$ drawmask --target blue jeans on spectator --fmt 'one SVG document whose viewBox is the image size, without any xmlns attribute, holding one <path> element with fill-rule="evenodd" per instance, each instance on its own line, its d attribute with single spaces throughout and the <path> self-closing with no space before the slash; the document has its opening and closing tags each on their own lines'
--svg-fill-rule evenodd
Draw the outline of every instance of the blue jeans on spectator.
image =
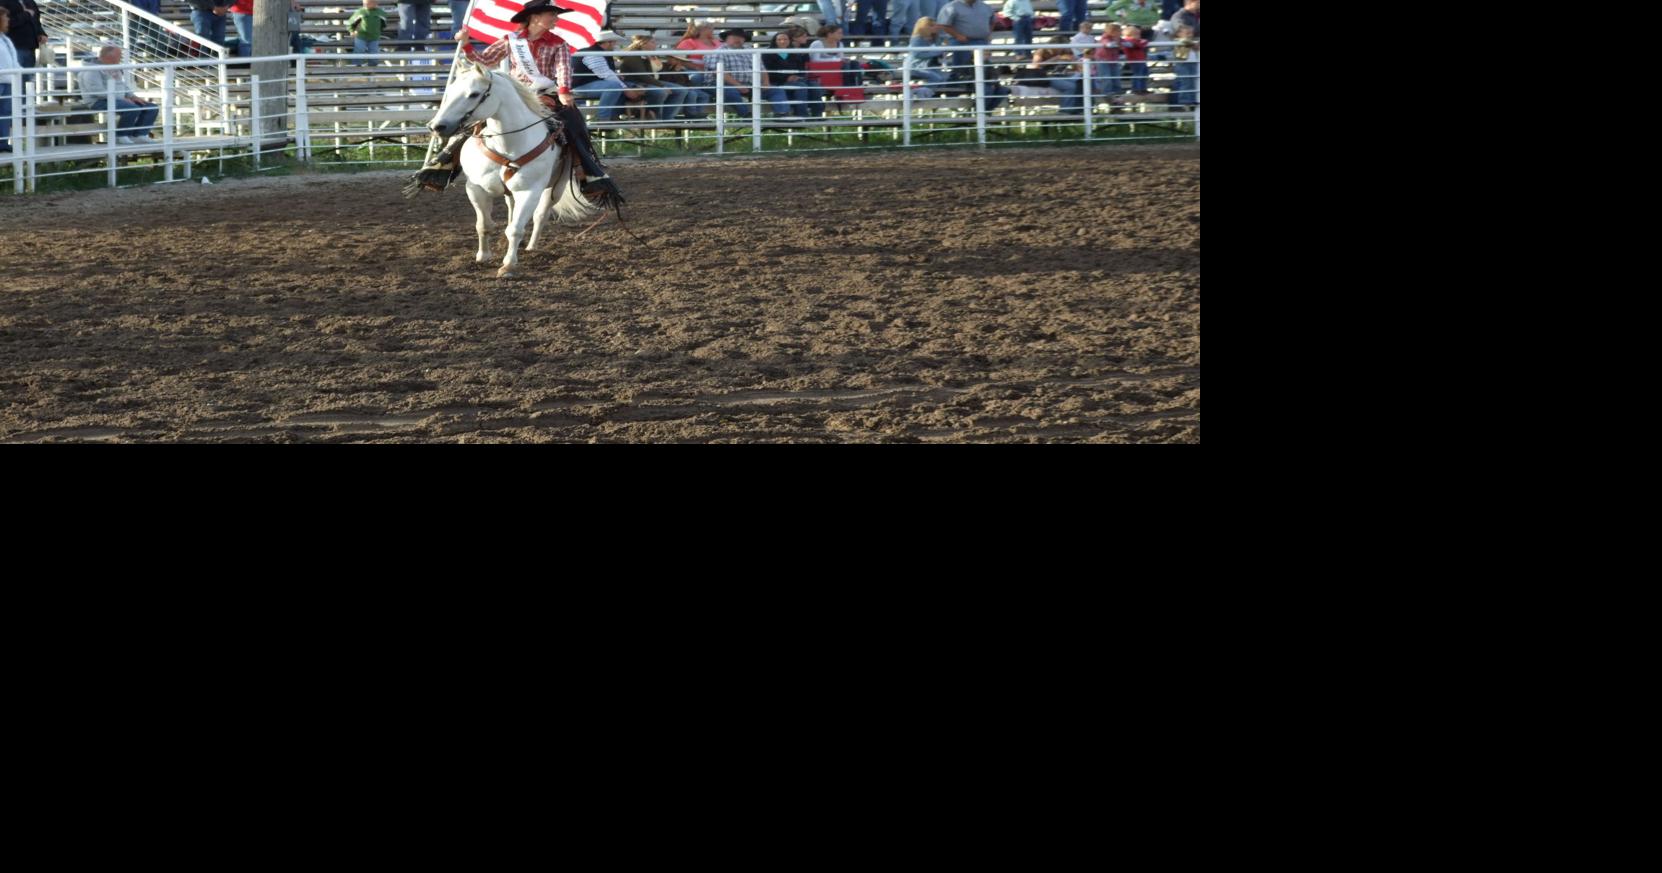
<svg viewBox="0 0 1662 873">
<path fill-rule="evenodd" d="M 154 126 L 160 111 L 160 106 L 136 104 L 123 98 L 117 98 L 115 106 L 118 119 L 118 136 L 142 136 L 147 134 Z M 106 99 L 101 98 L 89 102 L 88 107 L 91 111 L 103 111 L 107 104 Z"/>
<path fill-rule="evenodd" d="M 909 38 L 918 18 L 924 16 L 925 0 L 890 0 L 890 20 L 889 35 L 902 39 L 899 45 L 904 45 Z M 928 14 L 933 17 L 934 12 L 930 10 Z"/>
<path fill-rule="evenodd" d="M 1050 90 L 1062 95 L 1061 108 L 1062 113 L 1079 114 L 1082 110 L 1083 104 L 1082 91 L 1083 87 L 1082 76 L 1077 75 L 1071 76 L 1054 76 L 1049 79 Z"/>
<path fill-rule="evenodd" d="M 1198 82 L 1199 70 L 1199 64 L 1194 62 L 1175 62 L 1174 66 L 1177 77 L 1175 100 L 1177 105 L 1190 106 L 1198 105 L 1199 100 Z"/>
<path fill-rule="evenodd" d="M 841 25 L 843 17 L 841 10 L 842 3 L 837 0 L 818 0 L 822 15 L 824 25 Z"/>
<path fill-rule="evenodd" d="M 1093 95 L 1111 95 L 1120 93 L 1123 89 L 1122 78 L 1122 62 L 1094 61 L 1091 64 L 1093 79 Z"/>
<path fill-rule="evenodd" d="M 664 82 L 660 87 L 664 92 L 663 100 L 658 108 L 659 120 L 666 121 L 677 120 L 685 110 L 686 102 L 699 92 L 676 83 Z"/>
<path fill-rule="evenodd" d="M 688 87 L 680 109 L 679 118 L 687 119 L 707 116 L 713 112 L 713 94 L 712 90 L 693 87 Z"/>
<path fill-rule="evenodd" d="M 667 84 L 663 86 L 641 84 L 633 85 L 631 89 L 643 91 L 643 102 L 645 107 L 655 112 L 660 120 L 672 120 L 679 113 L 686 98 L 686 89 L 680 86 Z M 613 120 L 620 115 L 625 103 L 622 97 L 614 109 L 614 118 L 601 120 Z"/>
<path fill-rule="evenodd" d="M 1132 91 L 1140 93 L 1147 92 L 1149 83 L 1147 63 L 1137 62 L 1128 64 L 1130 75 L 1132 79 Z"/>
<path fill-rule="evenodd" d="M 431 9 L 429 5 L 421 4 L 399 3 L 399 38 L 403 40 L 425 40 L 431 36 Z"/>
<path fill-rule="evenodd" d="M 973 70 L 974 58 L 972 51 L 954 51 L 952 55 L 952 62 L 955 67 L 962 68 L 965 72 L 956 74 L 973 80 L 974 76 Z M 960 46 L 984 46 L 989 44 L 987 38 L 970 38 L 962 40 L 951 38 L 952 42 Z"/>
<path fill-rule="evenodd" d="M 597 120 L 602 121 L 611 121 L 616 119 L 623 99 L 625 89 L 609 81 L 597 79 L 577 88 L 572 89 L 574 95 L 598 100 Z"/>
<path fill-rule="evenodd" d="M 1072 33 L 1076 31 L 1079 23 L 1088 19 L 1088 0 L 1058 0 L 1058 4 L 1061 15 L 1060 29 L 1066 33 Z"/>
<path fill-rule="evenodd" d="M 769 99 L 774 105 L 774 114 L 810 117 L 823 112 L 819 97 L 820 89 L 803 76 L 792 76 L 785 79 L 781 86 L 771 89 Z"/>
<path fill-rule="evenodd" d="M 237 51 L 237 57 L 248 57 L 252 55 L 253 32 L 253 16 L 249 14 L 232 13 L 233 23 L 239 39 Z"/>
<path fill-rule="evenodd" d="M 1034 43 L 1034 16 L 1024 16 L 1013 20 L 1013 32 L 1015 43 L 1019 45 L 1029 45 Z M 1024 55 L 1029 56 L 1033 54 L 1033 49 L 1026 49 L 1019 52 Z"/>
<path fill-rule="evenodd" d="M 782 87 L 769 87 L 762 90 L 762 97 L 764 104 L 770 107 L 774 117 L 781 117 L 795 114 L 787 97 L 787 90 Z"/>
<path fill-rule="evenodd" d="M 358 38 L 354 38 L 354 52 L 358 54 L 379 54 L 379 39 L 371 41 Z M 354 60 L 352 66 L 377 66 L 379 61 L 371 60 Z"/>
<path fill-rule="evenodd" d="M 0 151 L 12 151 L 9 140 L 11 124 L 11 114 L 10 87 L 9 83 L 0 82 Z"/>
<path fill-rule="evenodd" d="M 931 84 L 939 84 L 949 80 L 949 75 L 943 69 L 932 67 L 914 66 L 911 71 L 911 78 Z"/>
<path fill-rule="evenodd" d="M 193 8 L 191 14 L 193 30 L 197 35 L 214 43 L 222 46 L 226 40 L 226 21 L 224 15 L 215 15 L 210 11 L 197 10 Z"/>
<path fill-rule="evenodd" d="M 452 17 L 452 39 L 460 35 L 465 29 L 464 16 L 469 5 L 468 0 L 449 0 L 449 6 Z"/>
<path fill-rule="evenodd" d="M 852 35 L 885 34 L 889 31 L 887 21 L 888 15 L 887 8 L 889 0 L 854 0 L 855 10 L 848 23 L 847 34 Z"/>
<path fill-rule="evenodd" d="M 744 118 L 749 118 L 751 109 L 749 95 L 740 93 L 737 87 L 729 86 L 724 86 L 722 98 L 724 102 L 724 110 L 734 112 Z"/>
</svg>

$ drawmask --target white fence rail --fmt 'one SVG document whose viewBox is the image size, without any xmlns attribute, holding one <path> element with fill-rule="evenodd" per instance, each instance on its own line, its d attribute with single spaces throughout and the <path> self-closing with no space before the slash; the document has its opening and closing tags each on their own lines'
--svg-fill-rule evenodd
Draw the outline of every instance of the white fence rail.
<svg viewBox="0 0 1662 873">
<path fill-rule="evenodd" d="M 1174 60 L 1172 43 L 1157 43 L 1146 64 L 1065 59 L 1044 69 L 1030 67 L 1011 50 L 1066 47 L 1056 45 L 822 49 L 801 78 L 780 79 L 766 72 L 766 54 L 806 55 L 810 49 L 711 52 L 721 86 L 707 73 L 679 82 L 584 83 L 579 89 L 603 154 L 645 154 L 926 146 L 935 144 L 990 145 L 998 142 L 1200 137 L 1199 60 Z M 450 55 L 402 52 L 376 55 L 308 54 L 256 59 L 255 63 L 283 62 L 286 76 L 260 81 L 246 59 L 211 57 L 99 67 L 127 72 L 134 94 L 154 107 L 126 106 L 116 94 L 81 94 L 77 77 L 84 65 L 0 70 L 11 95 L 0 118 L 9 122 L 10 152 L 0 151 L 0 187 L 21 193 L 56 177 L 102 175 L 109 186 L 190 179 L 205 162 L 239 161 L 255 171 L 297 160 L 317 165 L 418 165 L 429 137 L 425 127 L 441 100 L 451 61 Z M 602 53 L 615 58 L 682 54 L 659 51 Z"/>
</svg>

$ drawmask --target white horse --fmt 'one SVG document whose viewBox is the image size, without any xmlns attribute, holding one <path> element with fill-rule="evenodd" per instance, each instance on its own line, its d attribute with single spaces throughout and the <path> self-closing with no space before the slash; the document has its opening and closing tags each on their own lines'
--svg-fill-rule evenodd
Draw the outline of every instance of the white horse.
<svg viewBox="0 0 1662 873">
<path fill-rule="evenodd" d="M 445 92 L 437 113 L 427 127 L 442 138 L 483 121 L 482 135 L 468 138 L 458 157 L 466 177 L 466 192 L 476 211 L 478 240 L 477 261 L 482 264 L 490 260 L 488 234 L 495 229 L 492 215 L 493 197 L 506 197 L 509 213 L 507 232 L 508 249 L 497 276 L 506 277 L 513 273 L 519 261 L 518 249 L 528 217 L 535 217 L 527 252 L 537 246 L 550 210 L 562 225 L 579 226 L 595 221 L 604 210 L 583 195 L 561 149 L 543 122 L 545 111 L 535 95 L 504 73 L 465 60 Z"/>
</svg>

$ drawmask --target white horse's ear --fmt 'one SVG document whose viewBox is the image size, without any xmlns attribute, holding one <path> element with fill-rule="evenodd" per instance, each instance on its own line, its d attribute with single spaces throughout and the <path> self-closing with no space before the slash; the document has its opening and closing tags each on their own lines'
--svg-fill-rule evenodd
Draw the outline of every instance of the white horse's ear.
<svg viewBox="0 0 1662 873">
<path fill-rule="evenodd" d="M 481 63 L 475 60 L 470 59 L 469 62 L 474 70 L 478 75 L 485 76 L 489 76 L 489 70 Z"/>
</svg>

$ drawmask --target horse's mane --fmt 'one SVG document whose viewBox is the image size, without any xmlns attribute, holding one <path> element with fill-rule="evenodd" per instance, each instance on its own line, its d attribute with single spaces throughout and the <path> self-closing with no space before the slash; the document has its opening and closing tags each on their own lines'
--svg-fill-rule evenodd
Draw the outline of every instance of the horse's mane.
<svg viewBox="0 0 1662 873">
<path fill-rule="evenodd" d="M 529 110 L 539 117 L 547 116 L 550 112 L 534 91 L 510 75 L 497 71 L 492 71 L 491 76 L 500 76 L 513 86 L 515 92 Z"/>
<path fill-rule="evenodd" d="M 485 75 L 494 79 L 499 79 L 509 85 L 527 108 L 539 117 L 546 117 L 550 112 L 534 92 L 512 76 L 498 70 L 494 70 L 475 63 L 474 66 Z"/>
</svg>

